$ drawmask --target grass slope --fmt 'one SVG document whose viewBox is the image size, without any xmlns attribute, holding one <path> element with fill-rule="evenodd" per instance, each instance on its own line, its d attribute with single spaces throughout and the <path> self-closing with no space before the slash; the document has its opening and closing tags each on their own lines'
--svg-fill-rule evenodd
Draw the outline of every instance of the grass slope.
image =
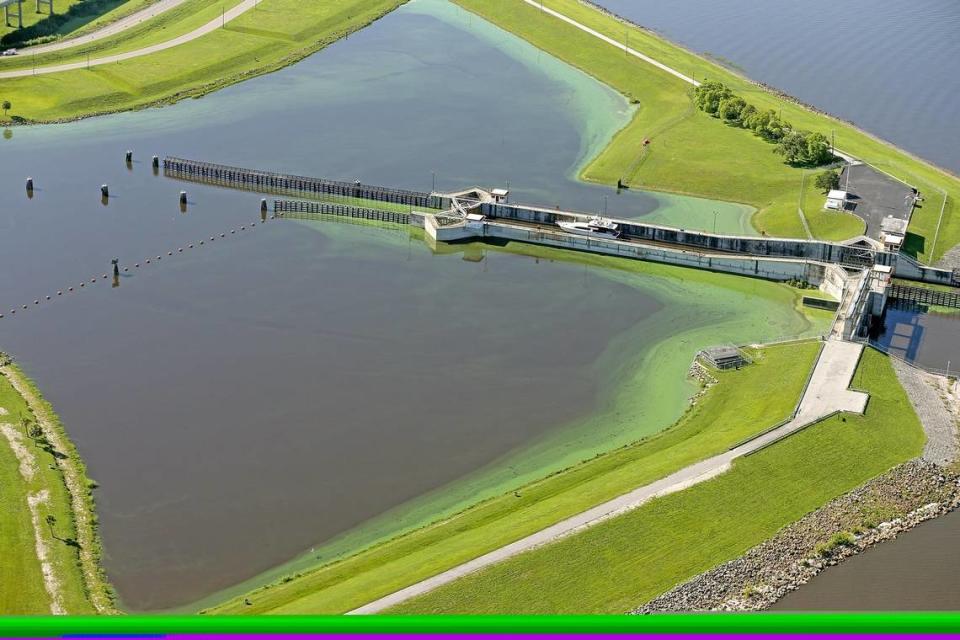
<svg viewBox="0 0 960 640">
<path fill-rule="evenodd" d="M 921 452 L 924 439 L 922 429 L 886 357 L 868 349 L 855 375 L 854 386 L 870 391 L 871 397 L 865 416 L 835 416 L 736 463 L 729 473 L 684 491 L 658 499 L 630 513 L 543 548 L 525 554 L 465 578 L 393 609 L 390 613 L 519 613 L 621 613 L 636 607 L 686 579 L 737 556 L 820 505 Z"/>
<path fill-rule="evenodd" d="M 36 461 L 36 475 L 29 483 L 22 478 L 17 460 L 6 437 L 0 434 L 0 539 L 2 546 L 0 557 L 0 614 L 50 614 L 50 598 L 45 589 L 35 545 L 34 532 L 26 497 L 45 489 L 50 492 L 49 502 L 40 506 L 41 519 L 52 513 L 56 518 L 55 532 L 60 539 L 76 538 L 69 496 L 62 475 L 51 454 L 34 445 L 30 440 L 25 440 Z M 40 532 L 51 554 L 50 561 L 60 586 L 63 606 L 71 614 L 92 613 L 93 609 L 87 600 L 76 548 L 54 538 L 44 522 Z M 23 399 L 13 388 L 5 376 L 0 376 L 0 406 L 9 412 L 0 418 L 0 424 L 11 424 L 20 432 L 19 416 L 31 417 L 31 413 Z"/>
<path fill-rule="evenodd" d="M 750 204 L 758 209 L 753 223 L 759 230 L 794 237 L 806 237 L 797 213 L 802 170 L 787 166 L 772 151 L 772 146 L 742 129 L 731 127 L 690 107 L 691 88 L 686 83 L 518 0 L 452 0 L 460 5 L 603 81 L 640 104 L 634 119 L 583 172 L 584 179 L 609 184 L 625 177 L 635 186 Z M 960 194 L 960 179 L 846 123 L 811 110 L 761 89 L 750 81 L 638 27 L 628 27 L 615 18 L 577 0 L 546 0 L 542 3 L 620 42 L 629 34 L 630 46 L 696 79 L 721 80 L 759 109 L 775 109 L 797 128 L 836 134 L 836 146 L 919 188 L 927 199 L 915 212 L 910 231 L 917 236 L 909 249 L 922 261 L 932 262 L 960 241 L 960 217 L 955 204 Z M 948 194 L 935 251 L 930 250 L 937 231 L 944 191 Z M 652 140 L 645 152 L 642 140 Z"/>
<path fill-rule="evenodd" d="M 512 492 L 490 499 L 453 517 L 392 540 L 344 560 L 281 581 L 247 595 L 252 604 L 244 605 L 244 598 L 236 598 L 211 609 L 210 613 L 234 614 L 287 613 L 342 613 L 534 532 L 560 520 L 724 450 L 748 436 L 762 431 L 792 414 L 820 346 L 815 341 L 766 348 L 756 353 L 756 366 L 717 374 L 719 380 L 676 425 L 650 438 L 602 455 L 520 489 L 518 498 Z"/>
<path fill-rule="evenodd" d="M 370 23 L 402 4 L 407 0 L 332 0 L 328 2 L 304 3 L 297 0 L 263 0 L 258 7 L 245 13 L 221 29 L 186 44 L 154 54 L 113 64 L 59 73 L 4 80 L 0 81 L 0 98 L 12 101 L 9 119 L 30 122 L 55 121 L 135 108 L 201 95 L 238 81 L 288 65 Z M 204 0 L 192 0 L 137 27 L 96 43 L 40 56 L 35 61 L 29 56 L 0 59 L 0 71 L 50 64 L 85 60 L 88 52 L 93 56 L 121 53 L 164 41 L 192 30 L 218 17 L 222 9 L 234 6 L 239 0 L 211 3 Z"/>
</svg>

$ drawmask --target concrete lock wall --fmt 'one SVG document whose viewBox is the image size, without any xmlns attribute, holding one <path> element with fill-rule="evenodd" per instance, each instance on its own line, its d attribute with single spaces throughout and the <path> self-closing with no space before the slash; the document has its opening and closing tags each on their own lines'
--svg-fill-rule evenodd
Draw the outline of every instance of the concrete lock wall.
<svg viewBox="0 0 960 640">
<path fill-rule="evenodd" d="M 616 256 L 767 279 L 777 281 L 804 280 L 818 286 L 823 280 L 827 266 L 806 260 L 709 255 L 675 249 L 654 247 L 636 244 L 584 237 L 558 232 L 536 230 L 488 221 L 484 226 L 483 236 Z"/>
<path fill-rule="evenodd" d="M 897 277 L 913 280 L 937 284 L 957 286 L 958 282 L 954 282 L 954 275 L 951 270 L 939 269 L 922 265 L 916 261 L 909 257 L 901 254 L 897 256 L 894 270 Z"/>
<path fill-rule="evenodd" d="M 796 258 L 825 262 L 842 262 L 863 250 L 835 243 L 795 239 L 735 236 L 720 235 L 617 219 L 621 231 L 633 238 L 673 244 L 698 247 L 708 251 L 740 253 L 754 255 Z M 518 205 L 484 203 L 481 207 L 482 213 L 490 218 L 511 219 L 546 225 L 554 225 L 561 220 L 587 219 L 591 216 Z M 880 264 L 891 264 L 894 256 L 886 252 L 875 252 L 876 262 Z"/>
</svg>

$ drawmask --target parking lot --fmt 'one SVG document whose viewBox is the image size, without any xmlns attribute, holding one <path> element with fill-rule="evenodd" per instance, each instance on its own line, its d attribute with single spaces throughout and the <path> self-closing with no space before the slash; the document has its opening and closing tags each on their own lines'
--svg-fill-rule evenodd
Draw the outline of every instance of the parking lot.
<svg viewBox="0 0 960 640">
<path fill-rule="evenodd" d="M 881 223 L 885 217 L 890 216 L 909 221 L 914 202 L 914 194 L 911 187 L 865 164 L 847 165 L 841 173 L 840 189 L 848 192 L 849 201 L 846 206 L 846 210 L 862 218 L 866 223 L 866 235 L 874 239 L 881 240 Z"/>
</svg>

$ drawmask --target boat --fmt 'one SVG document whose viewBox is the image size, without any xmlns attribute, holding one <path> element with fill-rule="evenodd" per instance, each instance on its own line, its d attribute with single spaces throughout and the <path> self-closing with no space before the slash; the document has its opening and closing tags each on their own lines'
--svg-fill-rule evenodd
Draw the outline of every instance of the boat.
<svg viewBox="0 0 960 640">
<path fill-rule="evenodd" d="M 557 224 L 562 230 L 575 234 L 595 237 L 610 238 L 619 238 L 621 234 L 618 224 L 604 218 L 598 216 L 591 218 L 588 222 L 580 221 L 558 221 Z"/>
</svg>

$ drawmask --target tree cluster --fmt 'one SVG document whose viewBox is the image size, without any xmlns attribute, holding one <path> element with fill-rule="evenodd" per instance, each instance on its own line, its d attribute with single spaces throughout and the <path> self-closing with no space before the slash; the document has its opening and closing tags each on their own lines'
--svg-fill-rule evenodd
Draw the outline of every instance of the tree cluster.
<svg viewBox="0 0 960 640">
<path fill-rule="evenodd" d="M 790 123 L 782 120 L 774 110 L 761 111 L 732 92 L 729 87 L 719 82 L 705 82 L 695 89 L 695 103 L 699 109 L 732 125 L 747 129 L 763 139 L 777 145 L 774 151 L 785 158 L 788 163 L 797 165 L 816 166 L 829 162 L 832 156 L 829 140 L 822 134 L 794 129 Z"/>
<path fill-rule="evenodd" d="M 838 189 L 840 185 L 840 176 L 839 172 L 832 170 L 827 170 L 817 175 L 815 181 L 815 185 L 817 188 L 825 193 L 831 190 Z"/>
</svg>

